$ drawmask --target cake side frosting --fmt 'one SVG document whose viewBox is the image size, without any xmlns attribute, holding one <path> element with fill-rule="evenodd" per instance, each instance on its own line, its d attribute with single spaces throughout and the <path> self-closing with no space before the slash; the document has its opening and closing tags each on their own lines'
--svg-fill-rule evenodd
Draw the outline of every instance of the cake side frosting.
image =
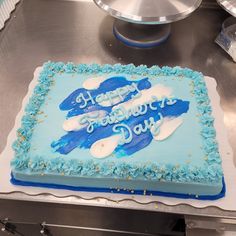
<svg viewBox="0 0 236 236">
<path fill-rule="evenodd" d="M 25 110 L 25 114 L 22 120 L 22 125 L 18 132 L 18 137 L 13 146 L 16 154 L 12 164 L 13 172 L 32 174 L 54 174 L 72 176 L 92 176 L 96 175 L 106 177 L 125 178 L 138 179 L 161 180 L 186 183 L 187 182 L 210 183 L 217 183 L 221 182 L 223 174 L 222 173 L 221 162 L 215 137 L 214 120 L 211 114 L 211 109 L 204 80 L 202 74 L 188 69 L 164 67 L 160 68 L 156 66 L 149 68 L 142 66 L 136 67 L 133 65 L 128 65 L 124 66 L 119 64 L 113 66 L 109 65 L 100 66 L 95 64 L 93 65 L 84 65 L 86 64 L 75 65 L 71 63 L 66 64 L 49 62 L 45 64 L 39 78 L 39 82 Z M 32 160 L 28 154 L 30 149 L 32 132 L 35 126 L 39 121 L 38 119 L 40 108 L 45 101 L 48 93 L 55 82 L 54 78 L 55 74 L 61 73 L 94 75 L 95 74 L 110 74 L 108 73 L 147 76 L 169 76 L 184 77 L 188 78 L 192 84 L 193 93 L 197 102 L 197 109 L 199 113 L 199 118 L 203 143 L 202 148 L 205 155 L 205 164 L 199 167 L 186 163 L 179 166 L 171 163 L 166 164 L 155 162 L 148 163 L 113 161 L 106 160 L 101 162 L 95 159 L 84 160 L 68 159 L 57 157 L 52 159 L 46 158 L 42 155 L 35 156 Z M 101 77 L 99 84 L 90 83 L 88 79 L 84 87 L 88 89 L 96 89 L 103 80 Z"/>
</svg>

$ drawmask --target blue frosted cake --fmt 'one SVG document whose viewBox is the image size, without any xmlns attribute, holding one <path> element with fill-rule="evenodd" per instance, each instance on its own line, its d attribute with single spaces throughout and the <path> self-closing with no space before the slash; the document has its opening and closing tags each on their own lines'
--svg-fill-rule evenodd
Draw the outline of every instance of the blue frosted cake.
<svg viewBox="0 0 236 236">
<path fill-rule="evenodd" d="M 21 121 L 21 127 L 17 131 L 18 138 L 13 145 L 15 156 L 11 163 L 12 169 L 12 183 L 21 185 L 40 186 L 78 190 L 161 195 L 187 198 L 214 199 L 224 196 L 224 185 L 221 161 L 215 136 L 214 120 L 211 114 L 212 111 L 204 78 L 202 74 L 189 69 L 162 67 L 164 68 L 128 65 L 89 65 L 83 64 L 75 65 L 71 63 L 66 64 L 49 62 L 44 65 L 38 79 L 38 82 L 28 103 Z"/>
</svg>

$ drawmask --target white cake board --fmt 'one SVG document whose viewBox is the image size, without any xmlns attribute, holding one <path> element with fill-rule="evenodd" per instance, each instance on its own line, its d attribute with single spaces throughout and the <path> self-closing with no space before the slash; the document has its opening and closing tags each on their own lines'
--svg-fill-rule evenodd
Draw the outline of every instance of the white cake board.
<svg viewBox="0 0 236 236">
<path fill-rule="evenodd" d="M 0 4 L 0 30 L 4 27 L 5 21 L 10 18 L 10 15 L 13 10 L 15 10 L 16 4 L 21 0 L 5 0 L 1 3 Z"/>
<path fill-rule="evenodd" d="M 33 89 L 37 83 L 38 76 L 42 68 L 40 67 L 35 70 L 34 78 L 30 84 L 28 92 L 23 101 L 21 110 L 17 115 L 14 127 L 8 137 L 7 144 L 0 156 L 0 194 L 5 193 L 20 192 L 25 194 L 34 196 L 37 195 L 52 195 L 61 198 L 71 196 L 86 200 L 102 199 L 114 202 L 127 201 L 135 201 L 136 203 L 145 204 L 157 202 L 160 202 L 164 204 L 173 206 L 174 205 L 186 204 L 198 208 L 204 208 L 210 206 L 214 206 L 226 210 L 236 211 L 236 190 L 235 186 L 236 182 L 236 169 L 233 163 L 233 151 L 229 144 L 225 127 L 224 126 L 224 115 L 220 105 L 220 98 L 216 90 L 216 84 L 215 80 L 209 77 L 205 77 L 206 82 L 213 111 L 213 115 L 215 118 L 215 126 L 217 133 L 217 139 L 219 143 L 219 148 L 223 163 L 224 174 L 226 185 L 226 196 L 223 198 L 218 200 L 210 201 L 190 199 L 182 199 L 166 197 L 154 196 L 130 195 L 94 192 L 85 192 L 55 189 L 33 187 L 15 186 L 10 183 L 10 162 L 14 154 L 11 148 L 12 143 L 16 138 L 16 131 L 20 126 L 21 122 L 21 118 L 24 112 L 24 108 L 27 103 L 29 98 L 32 93 Z"/>
</svg>

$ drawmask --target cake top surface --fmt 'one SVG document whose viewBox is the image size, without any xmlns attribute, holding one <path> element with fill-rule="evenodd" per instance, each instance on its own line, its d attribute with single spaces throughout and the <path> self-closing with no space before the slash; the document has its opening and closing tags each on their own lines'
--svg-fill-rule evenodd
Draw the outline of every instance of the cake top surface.
<svg viewBox="0 0 236 236">
<path fill-rule="evenodd" d="M 36 86 L 25 110 L 25 114 L 22 119 L 22 125 L 18 132 L 18 138 L 13 146 L 15 150 L 15 157 L 12 163 L 13 171 L 29 173 L 47 173 L 76 176 L 102 176 L 120 178 L 156 179 L 168 181 L 210 183 L 218 182 L 222 177 L 221 162 L 215 137 L 214 120 L 211 114 L 211 108 L 203 75 L 188 69 L 164 67 L 160 68 L 156 66 L 149 68 L 145 66 L 123 65 L 118 64 L 113 66 L 109 65 L 100 66 L 96 64 L 90 65 L 81 64 L 77 65 L 49 62 L 44 65 Z"/>
</svg>

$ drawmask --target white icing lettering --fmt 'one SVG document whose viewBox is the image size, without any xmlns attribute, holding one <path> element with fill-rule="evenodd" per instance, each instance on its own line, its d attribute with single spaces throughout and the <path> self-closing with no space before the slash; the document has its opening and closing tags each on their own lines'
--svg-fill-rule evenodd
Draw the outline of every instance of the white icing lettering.
<svg viewBox="0 0 236 236">
<path fill-rule="evenodd" d="M 151 116 L 148 120 L 144 120 L 144 124 L 140 124 L 136 125 L 133 129 L 133 132 L 137 135 L 141 135 L 139 134 L 147 132 L 149 129 L 154 136 L 155 133 L 155 135 L 159 132 L 159 128 L 162 122 L 158 121 L 160 122 L 155 122 L 154 118 L 152 117 Z M 160 120 L 162 120 L 162 116 L 159 112 Z"/>
<path fill-rule="evenodd" d="M 83 114 L 76 116 L 70 118 L 64 121 L 63 125 L 63 129 L 66 131 L 72 131 L 79 130 L 87 126 L 87 119 L 90 119 L 95 120 L 99 118 L 104 117 L 107 113 L 107 112 L 103 110 L 98 110 L 100 111 L 94 111 L 84 114 Z"/>
<path fill-rule="evenodd" d="M 170 97 L 172 92 L 172 90 L 171 89 L 160 84 L 158 84 L 151 87 L 151 88 L 139 91 L 138 96 L 134 99 L 124 102 L 113 107 L 112 109 L 115 109 L 120 106 L 123 106 L 128 110 L 137 105 L 146 103 L 148 101 L 154 100 L 153 101 L 162 99 L 164 97 Z M 154 97 L 155 99 L 155 100 L 153 99 Z"/>
<path fill-rule="evenodd" d="M 158 97 L 152 96 L 151 100 L 146 103 L 149 105 L 149 106 L 151 110 L 157 110 L 157 107 L 154 107 L 153 104 L 155 102 L 159 99 L 156 98 Z"/>
<path fill-rule="evenodd" d="M 137 117 L 141 114 L 139 112 L 139 108 L 140 107 L 136 106 L 134 107 L 130 110 L 131 114 L 135 117 Z"/>
<path fill-rule="evenodd" d="M 116 89 L 118 95 L 121 101 L 123 101 L 126 96 L 129 92 L 129 88 L 128 90 L 127 86 L 123 87 L 121 87 Z"/>
<path fill-rule="evenodd" d="M 160 108 L 164 108 L 165 107 L 165 103 L 166 99 L 165 97 L 163 98 L 162 99 L 160 104 Z"/>
<path fill-rule="evenodd" d="M 88 103 L 91 102 L 93 104 L 95 104 L 95 102 L 89 91 L 86 92 L 88 97 L 85 97 L 83 93 L 81 93 L 77 96 L 76 101 L 76 102 L 80 104 L 81 102 L 82 104 L 78 107 L 83 108 L 87 107 Z"/>
<path fill-rule="evenodd" d="M 96 96 L 95 101 L 98 103 L 102 103 L 103 102 L 105 98 L 104 99 L 104 94 L 100 94 Z"/>
<path fill-rule="evenodd" d="M 142 132 L 142 124 L 140 124 L 136 125 L 133 129 L 133 130 L 136 135 L 140 135 Z"/>
<path fill-rule="evenodd" d="M 176 99 L 172 98 L 168 98 L 167 102 L 165 103 L 168 105 L 173 105 L 178 101 Z"/>
<path fill-rule="evenodd" d="M 117 124 L 113 126 L 113 130 L 115 133 L 119 133 L 121 136 L 120 141 L 119 139 L 119 144 L 121 145 L 129 143 L 132 141 L 132 137 L 133 137 L 131 129 L 126 125 L 124 124 Z"/>
<path fill-rule="evenodd" d="M 87 119 L 88 124 L 87 129 L 87 131 L 88 133 L 92 133 L 94 130 L 94 126 L 96 122 L 93 120 Z"/>
<path fill-rule="evenodd" d="M 158 134 L 160 131 L 160 126 L 162 125 L 163 121 L 163 117 L 161 113 L 158 113 L 158 114 L 160 118 L 159 120 L 155 122 L 155 120 L 153 124 L 153 125 L 150 130 L 153 136 L 159 135 Z"/>
<path fill-rule="evenodd" d="M 103 110 L 98 110 L 100 111 L 95 111 L 85 114 L 80 118 L 78 122 L 79 124 L 80 125 L 84 127 L 87 126 L 87 131 L 88 133 L 92 133 L 94 130 L 94 126 L 97 122 L 98 119 L 101 119 L 106 116 L 107 112 Z"/>
<path fill-rule="evenodd" d="M 119 122 L 125 120 L 126 119 L 124 111 L 120 108 L 118 109 L 117 109 L 113 111 L 111 112 L 113 113 L 111 113 L 114 118 L 114 120 Z"/>
<path fill-rule="evenodd" d="M 94 99 L 89 91 L 85 93 L 81 93 L 77 96 L 76 101 L 79 105 L 80 108 L 84 108 L 89 105 L 93 105 L 97 103 L 102 106 L 113 106 L 111 111 L 108 115 L 106 111 L 102 110 L 91 112 L 68 119 L 63 124 L 63 128 L 67 131 L 77 130 L 86 127 L 87 133 L 92 133 L 98 127 L 104 127 L 109 125 L 113 125 L 112 130 L 115 135 L 107 138 L 96 141 L 91 147 L 91 154 L 97 158 L 103 158 L 111 154 L 117 146 L 127 144 L 131 142 L 134 134 L 139 135 L 150 131 L 154 139 L 160 141 L 165 139 L 171 135 L 182 123 L 182 119 L 178 118 L 163 118 L 162 114 L 158 112 L 159 118 L 158 122 L 154 120 L 154 117 L 150 117 L 137 124 L 132 129 L 127 125 L 119 122 L 127 120 L 132 116 L 135 117 L 146 115 L 148 111 L 157 112 L 158 109 L 162 109 L 166 106 L 170 106 L 175 104 L 178 100 L 171 97 L 171 89 L 159 84 L 145 90 L 140 91 L 136 83 L 132 83 L 132 84 L 117 88 L 114 90 L 99 94 Z M 97 88 L 104 79 L 102 77 L 99 81 L 93 82 L 91 78 L 84 82 L 84 87 L 87 89 Z M 125 99 L 131 92 L 136 94 L 131 94 L 131 100 L 124 102 Z"/>
<path fill-rule="evenodd" d="M 131 85 L 127 85 L 123 87 L 120 87 L 112 91 L 109 91 L 105 93 L 101 94 L 100 94 L 95 98 L 96 102 L 103 106 L 110 106 L 124 101 L 126 96 L 131 92 L 137 92 L 137 94 L 133 96 L 135 97 L 135 98 L 142 94 L 141 93 L 136 84 L 137 83 L 132 83 Z"/>
<path fill-rule="evenodd" d="M 144 105 L 139 105 L 137 106 L 139 115 L 143 115 L 147 113 L 147 107 L 148 109 L 147 104 L 142 104 Z"/>
<path fill-rule="evenodd" d="M 160 108 L 163 108 L 167 105 L 174 105 L 177 101 L 177 100 L 173 98 L 169 98 L 163 97 L 160 104 Z"/>
</svg>

